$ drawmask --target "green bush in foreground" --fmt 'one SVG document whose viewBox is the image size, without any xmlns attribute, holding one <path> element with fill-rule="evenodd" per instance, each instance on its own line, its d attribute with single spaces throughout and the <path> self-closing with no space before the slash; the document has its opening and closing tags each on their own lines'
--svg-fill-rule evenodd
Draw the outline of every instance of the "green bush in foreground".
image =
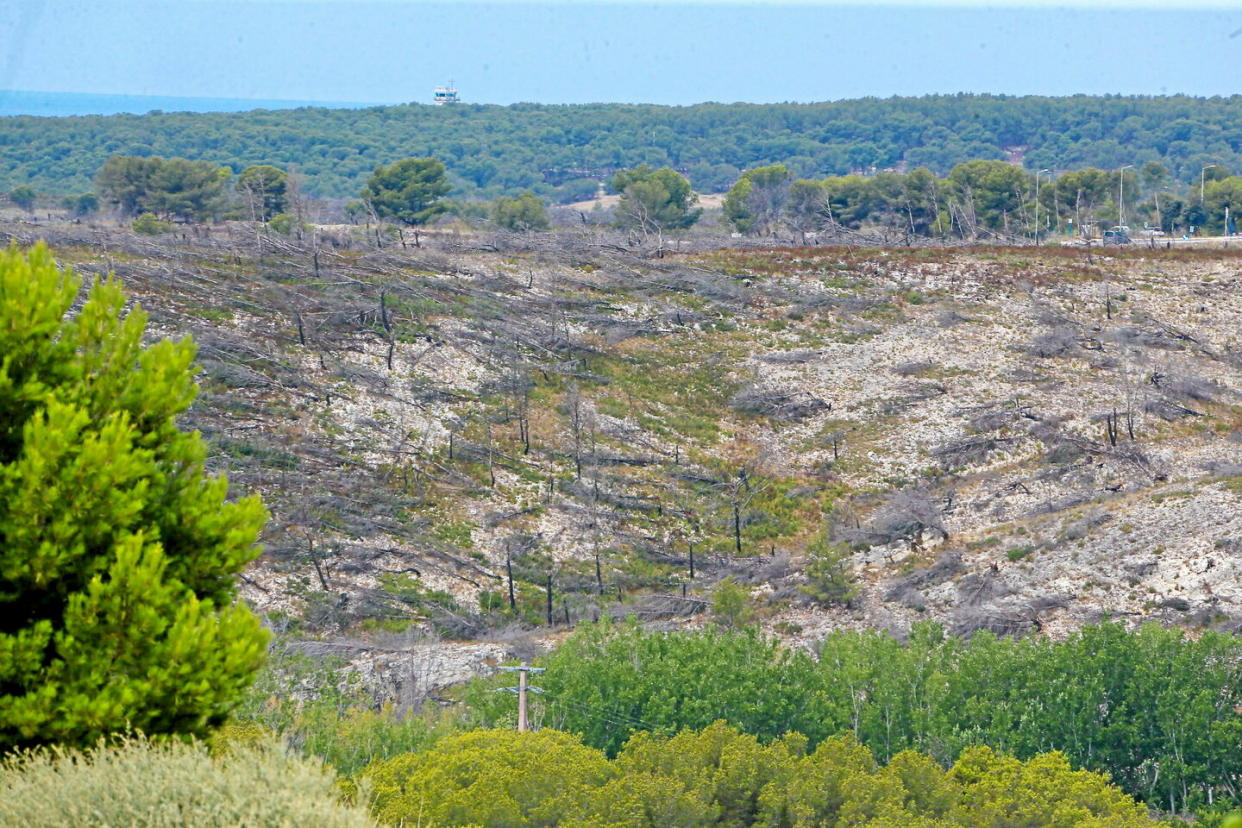
<svg viewBox="0 0 1242 828">
<path fill-rule="evenodd" d="M 223 720 L 262 663 L 267 636 L 256 618 L 236 601 L 234 576 L 253 558 L 265 511 L 257 497 L 226 503 L 227 480 L 204 475 L 205 448 L 198 434 L 180 432 L 175 421 L 195 397 L 193 342 L 164 340 L 144 348 L 145 313 L 136 306 L 125 312 L 126 297 L 115 279 L 96 282 L 78 311 L 71 314 L 81 284 L 71 269 L 60 270 L 45 246 L 22 252 L 14 246 L 0 252 L 0 751 L 51 743 L 87 746 L 103 735 L 136 729 L 153 734 L 202 734 Z"/>
<path fill-rule="evenodd" d="M 83 751 L 54 749 L 18 754 L 0 762 L 0 826 L 27 828 L 110 826 L 139 826 L 143 828 L 264 826 L 298 828 L 350 828 L 373 825 L 365 810 L 343 804 L 335 794 L 333 775 L 318 763 L 291 756 L 271 740 L 235 745 L 214 759 L 203 743 L 154 743 L 142 738 L 126 738 L 116 745 Z"/>
<path fill-rule="evenodd" d="M 582 745 L 574 736 L 551 730 L 529 733 L 480 729 L 447 738 L 428 751 L 398 756 L 374 765 L 363 773 L 372 788 L 372 810 L 382 821 L 394 824 L 506 826 L 564 824 L 580 811 L 591 793 L 614 774 L 603 753 Z"/>
<path fill-rule="evenodd" d="M 926 755 L 903 751 L 883 766 L 849 735 L 826 739 L 810 754 L 804 737 L 793 733 L 766 745 L 718 721 L 700 732 L 687 731 L 670 738 L 637 734 L 613 761 L 563 732 L 476 731 L 445 739 L 430 750 L 377 763 L 363 774 L 372 786 L 373 810 L 387 824 L 450 826 L 558 826 L 580 828 L 691 828 L 711 826 L 785 828 L 840 826 L 872 828 L 1134 828 L 1153 825 L 1144 808 L 1096 773 L 1072 770 L 1062 753 L 1043 754 L 1025 762 L 982 748 L 970 748 L 947 773 Z"/>
</svg>

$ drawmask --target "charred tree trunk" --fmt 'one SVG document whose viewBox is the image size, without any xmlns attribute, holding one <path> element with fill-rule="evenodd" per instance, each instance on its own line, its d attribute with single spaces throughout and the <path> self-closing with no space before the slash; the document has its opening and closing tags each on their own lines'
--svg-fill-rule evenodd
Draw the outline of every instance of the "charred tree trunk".
<svg viewBox="0 0 1242 828">
<path fill-rule="evenodd" d="M 548 626 L 554 626 L 553 605 L 553 577 L 549 573 L 546 578 L 546 613 Z"/>
<path fill-rule="evenodd" d="M 506 558 L 505 562 L 506 570 L 508 593 L 508 598 L 510 609 L 515 613 L 517 612 L 512 568 L 511 555 L 508 546 L 506 546 Z"/>
</svg>

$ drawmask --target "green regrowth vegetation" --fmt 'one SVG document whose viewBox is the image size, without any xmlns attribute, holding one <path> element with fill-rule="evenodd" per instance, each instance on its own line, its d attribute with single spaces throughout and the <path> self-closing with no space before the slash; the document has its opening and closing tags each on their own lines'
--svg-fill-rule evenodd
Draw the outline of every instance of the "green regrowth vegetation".
<svg viewBox="0 0 1242 828">
<path fill-rule="evenodd" d="M 439 739 L 460 728 L 451 712 L 400 710 L 390 703 L 377 705 L 342 657 L 313 658 L 278 641 L 272 648 L 269 659 L 219 734 L 229 739 L 244 731 L 278 735 L 288 747 L 325 761 L 344 777 L 352 777 L 371 763 L 403 753 L 424 750 Z"/>
<path fill-rule="evenodd" d="M 1009 640 L 978 632 L 970 642 L 946 636 L 938 625 L 917 624 L 906 644 L 880 632 L 835 632 L 821 644 L 818 661 L 803 651 L 787 649 L 751 630 L 714 629 L 696 633 L 645 632 L 637 624 L 581 626 L 558 650 L 541 660 L 539 684 L 546 692 L 532 703 L 532 720 L 581 735 L 585 743 L 615 756 L 631 732 L 671 733 L 722 719 L 765 742 L 796 730 L 815 744 L 849 731 L 886 762 L 905 750 L 919 750 L 947 765 L 981 744 L 1027 759 L 1052 749 L 1062 750 L 1075 766 L 1108 773 L 1126 792 L 1171 812 L 1235 798 L 1242 775 L 1242 722 L 1235 711 L 1242 705 L 1242 642 L 1231 636 L 1207 632 L 1196 639 L 1152 625 L 1130 633 L 1115 623 L 1085 628 L 1064 640 L 1035 639 Z M 481 681 L 466 693 L 476 723 L 493 726 L 511 721 L 513 701 L 485 692 L 493 685 Z"/>
<path fill-rule="evenodd" d="M 688 439 L 709 446 L 719 438 L 729 399 L 737 389 L 739 383 L 730 377 L 733 344 L 727 334 L 703 332 L 692 335 L 672 335 L 650 340 L 634 340 L 596 360 L 591 367 L 609 382 L 599 390 L 600 406 L 611 406 L 617 417 L 634 416 L 641 426 L 658 436 Z"/>
<path fill-rule="evenodd" d="M 843 544 L 832 543 L 826 533 L 821 533 L 806 546 L 807 556 L 803 569 L 807 582 L 800 589 L 819 603 L 826 605 L 848 605 L 859 594 L 859 587 L 849 566 L 849 551 Z"/>
<path fill-rule="evenodd" d="M 546 231 L 550 225 L 547 212 L 542 201 L 529 189 L 514 197 L 502 196 L 496 200 L 492 207 L 491 216 L 493 222 L 499 227 L 516 232 Z"/>
<path fill-rule="evenodd" d="M 746 626 L 753 620 L 754 611 L 750 604 L 750 592 L 730 575 L 718 583 L 712 592 L 711 613 L 714 620 L 720 625 L 727 628 L 736 628 Z"/>
<path fill-rule="evenodd" d="M 158 219 L 152 212 L 144 212 L 135 219 L 131 226 L 134 231 L 140 235 L 157 236 L 171 231 L 172 227 L 171 223 Z"/>
<path fill-rule="evenodd" d="M 605 828 L 730 827 L 808 828 L 821 825 L 999 828 L 1020 824 L 1045 828 L 1129 828 L 1154 824 L 1143 807 L 1094 772 L 1072 770 L 1064 754 L 1047 753 L 1023 762 L 985 748 L 971 748 L 947 773 L 925 755 L 902 751 L 884 765 L 848 735 L 826 739 L 810 752 L 805 737 L 792 733 L 766 744 L 718 721 L 700 731 L 687 731 L 671 737 L 637 733 L 613 761 L 565 733 L 549 729 L 531 733 L 485 730 L 449 737 L 424 753 L 397 757 L 372 766 L 363 775 L 372 793 L 373 812 L 383 823 L 396 825 L 565 826 Z"/>
<path fill-rule="evenodd" d="M 235 600 L 234 576 L 257 554 L 255 543 L 266 513 L 257 496 L 226 503 L 227 480 L 204 475 L 205 448 L 198 434 L 179 431 L 175 420 L 194 400 L 193 342 L 164 340 L 143 348 L 146 315 L 136 306 L 125 312 L 125 295 L 115 279 L 97 281 L 76 313 L 71 313 L 81 282 L 71 269 L 60 270 L 45 245 L 23 251 L 11 246 L 0 258 L 0 751 L 51 742 L 84 746 L 107 734 L 135 729 L 154 734 L 202 734 L 221 721 L 262 663 L 267 636 L 256 618 Z"/>
</svg>

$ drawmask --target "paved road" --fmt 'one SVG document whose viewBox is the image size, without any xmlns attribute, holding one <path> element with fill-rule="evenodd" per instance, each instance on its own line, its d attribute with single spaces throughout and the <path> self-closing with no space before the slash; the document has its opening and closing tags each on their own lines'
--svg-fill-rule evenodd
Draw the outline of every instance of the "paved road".
<svg viewBox="0 0 1242 828">
<path fill-rule="evenodd" d="M 1197 237 L 1188 238 L 1174 237 L 1135 237 L 1129 245 L 1103 245 L 1099 239 L 1092 239 L 1089 244 L 1093 247 L 1121 247 L 1126 249 L 1147 248 L 1196 247 L 1200 246 L 1213 247 L 1237 247 L 1242 248 L 1242 235 L 1229 236 Z M 1087 246 L 1087 242 L 1076 239 L 1062 242 L 1062 246 L 1077 247 Z"/>
</svg>

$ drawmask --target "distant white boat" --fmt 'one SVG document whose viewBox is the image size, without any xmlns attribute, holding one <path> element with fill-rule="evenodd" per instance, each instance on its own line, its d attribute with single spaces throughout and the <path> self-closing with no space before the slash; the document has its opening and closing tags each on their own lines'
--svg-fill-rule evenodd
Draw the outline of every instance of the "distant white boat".
<svg viewBox="0 0 1242 828">
<path fill-rule="evenodd" d="M 451 81 L 447 86 L 436 87 L 434 94 L 434 104 L 437 106 L 460 103 L 459 93 Z"/>
</svg>

